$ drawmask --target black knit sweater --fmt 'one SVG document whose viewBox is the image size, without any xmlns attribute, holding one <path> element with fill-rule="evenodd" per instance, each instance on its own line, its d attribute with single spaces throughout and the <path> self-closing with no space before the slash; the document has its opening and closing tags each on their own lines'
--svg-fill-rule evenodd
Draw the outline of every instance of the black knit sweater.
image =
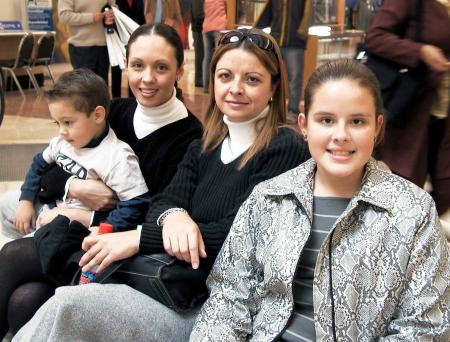
<svg viewBox="0 0 450 342">
<path fill-rule="evenodd" d="M 169 124 L 153 132 L 142 139 L 138 139 L 135 133 L 133 123 L 134 113 L 138 104 L 135 99 L 113 99 L 108 119 L 118 138 L 128 143 L 138 157 L 141 170 L 143 174 L 151 196 L 155 195 L 164 189 L 169 183 L 173 177 L 189 145 L 193 140 L 201 137 L 202 133 L 202 128 L 200 123 L 190 112 L 187 118 Z"/>
<path fill-rule="evenodd" d="M 170 208 L 178 207 L 186 209 L 200 228 L 208 256 L 208 264 L 213 263 L 229 231 L 235 216 L 240 206 L 249 195 L 255 185 L 263 181 L 278 175 L 296 166 L 309 158 L 309 154 L 306 145 L 296 132 L 288 128 L 281 128 L 278 134 L 268 147 L 253 157 L 242 170 L 237 170 L 241 157 L 228 164 L 223 164 L 220 157 L 221 151 L 221 145 L 210 154 L 201 153 L 201 139 L 192 142 L 172 181 L 164 191 L 155 197 L 142 228 L 140 243 L 140 252 L 145 254 L 164 252 L 161 229 L 156 222 L 161 213 Z"/>
</svg>

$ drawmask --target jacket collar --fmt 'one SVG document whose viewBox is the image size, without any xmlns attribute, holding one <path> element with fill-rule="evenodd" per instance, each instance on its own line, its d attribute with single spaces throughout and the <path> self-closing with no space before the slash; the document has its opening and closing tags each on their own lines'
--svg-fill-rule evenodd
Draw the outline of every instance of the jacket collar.
<svg viewBox="0 0 450 342">
<path fill-rule="evenodd" d="M 290 170 L 268 182 L 264 188 L 263 193 L 270 196 L 281 196 L 294 195 L 305 209 L 310 219 L 312 219 L 313 187 L 316 168 L 316 162 L 312 159 L 309 160 L 295 168 Z M 381 169 L 376 160 L 371 158 L 366 165 L 365 173 L 363 177 L 362 184 L 360 189 L 351 201 L 351 205 L 356 206 L 357 202 L 362 201 L 385 210 L 390 213 L 393 207 L 393 200 L 392 192 L 396 190 L 392 188 L 392 179 L 389 171 Z"/>
</svg>

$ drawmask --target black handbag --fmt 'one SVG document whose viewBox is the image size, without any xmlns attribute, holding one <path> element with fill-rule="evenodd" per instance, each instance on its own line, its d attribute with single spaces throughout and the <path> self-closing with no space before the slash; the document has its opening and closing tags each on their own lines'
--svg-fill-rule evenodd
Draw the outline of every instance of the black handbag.
<svg viewBox="0 0 450 342">
<path fill-rule="evenodd" d="M 408 112 L 408 107 L 418 95 L 420 90 L 421 84 L 425 76 L 425 71 L 423 67 L 415 68 L 409 68 L 369 53 L 367 58 L 366 65 L 375 75 L 379 82 L 388 123 L 400 127 L 407 122 Z"/>
<path fill-rule="evenodd" d="M 422 82 L 426 74 L 426 67 L 422 64 L 416 68 L 410 68 L 406 66 L 398 64 L 382 57 L 366 52 L 365 59 L 360 52 L 357 58 L 361 60 L 375 75 L 379 82 L 387 117 L 388 123 L 397 126 L 402 126 L 407 122 L 408 112 L 408 107 L 412 102 L 418 96 Z M 421 28 L 422 0 L 417 0 L 416 5 L 416 10 L 414 19 L 417 23 L 417 27 L 415 41 L 421 42 Z"/>
<path fill-rule="evenodd" d="M 203 303 L 207 298 L 208 294 L 206 284 L 206 279 L 210 271 L 203 267 L 193 270 L 191 265 L 162 252 L 161 254 L 143 255 L 137 255 L 130 258 L 113 263 L 95 277 L 93 283 L 112 284 L 125 284 L 153 298 L 172 310 L 179 312 L 185 312 Z M 77 285 L 81 274 L 81 270 L 79 270 L 72 281 L 72 285 Z"/>
</svg>

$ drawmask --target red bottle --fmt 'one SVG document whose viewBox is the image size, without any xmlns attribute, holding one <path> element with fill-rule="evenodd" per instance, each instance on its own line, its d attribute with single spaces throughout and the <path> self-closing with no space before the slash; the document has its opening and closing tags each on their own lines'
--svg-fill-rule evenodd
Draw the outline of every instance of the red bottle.
<svg viewBox="0 0 450 342">
<path fill-rule="evenodd" d="M 94 266 L 91 271 L 87 272 L 82 272 L 82 273 L 79 280 L 79 285 L 86 284 L 91 282 L 95 279 L 96 275 L 96 270 L 99 266 Z M 101 223 L 99 227 L 99 231 L 98 232 L 99 234 L 103 234 L 112 233 L 113 231 L 113 227 L 111 224 L 107 223 Z"/>
</svg>

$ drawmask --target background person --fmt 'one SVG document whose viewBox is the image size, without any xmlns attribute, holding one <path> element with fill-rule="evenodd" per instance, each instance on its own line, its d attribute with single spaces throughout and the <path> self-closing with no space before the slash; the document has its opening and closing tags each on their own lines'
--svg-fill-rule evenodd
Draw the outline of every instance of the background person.
<svg viewBox="0 0 450 342">
<path fill-rule="evenodd" d="M 172 27 L 179 33 L 183 20 L 181 14 L 180 4 L 178 0 L 145 0 L 144 6 L 146 23 L 150 24 L 155 23 L 164 23 Z"/>
<path fill-rule="evenodd" d="M 202 30 L 204 18 L 204 0 L 191 0 L 191 26 L 193 38 L 194 51 L 195 55 L 195 87 L 203 87 L 202 67 L 204 55 L 204 47 L 203 43 Z"/>
<path fill-rule="evenodd" d="M 426 68 L 426 74 L 418 94 L 407 108 L 407 119 L 401 126 L 387 125 L 386 138 L 377 151 L 377 157 L 385 162 L 393 172 L 411 181 L 420 187 L 424 186 L 428 174 L 433 188 L 432 193 L 439 215 L 443 214 L 450 209 L 450 96 L 450 59 L 450 5 L 448 0 L 438 0 L 422 1 L 420 42 L 415 41 L 417 23 L 413 20 L 417 6 L 416 1 L 400 0 L 385 0 L 379 9 L 367 34 L 365 45 L 368 51 L 389 60 L 412 68 L 424 64 Z"/>
<path fill-rule="evenodd" d="M 106 14 L 101 10 L 105 4 L 105 0 L 58 0 L 58 12 L 60 21 L 68 26 L 71 36 L 68 40 L 69 44 L 69 54 L 71 63 L 74 69 L 85 67 L 93 71 L 105 80 L 108 85 L 109 60 L 103 23 L 105 16 L 113 16 L 112 11 Z M 116 5 L 114 0 L 106 1 L 111 5 Z"/>
<path fill-rule="evenodd" d="M 116 4 L 119 10 L 136 22 L 137 24 L 141 25 L 145 24 L 144 6 L 143 0 L 116 0 Z M 111 69 L 111 92 L 113 98 L 117 98 L 121 97 L 122 73 L 120 66 L 112 66 Z M 134 96 L 130 88 L 128 88 L 128 96 Z"/>
<path fill-rule="evenodd" d="M 311 75 L 305 90 L 305 113 L 299 116 L 299 126 L 308 144 L 312 159 L 277 177 L 258 185 L 240 209 L 208 279 L 210 297 L 203 306 L 193 329 L 190 341 L 272 341 L 278 339 L 293 341 L 388 340 L 429 340 L 446 341 L 450 338 L 448 289 L 450 284 L 449 248 L 440 228 L 433 199 L 426 192 L 408 181 L 381 168 L 371 156 L 375 144 L 381 139 L 383 130 L 383 105 L 377 79 L 365 66 L 353 60 L 326 62 Z"/>
<path fill-rule="evenodd" d="M 115 260 L 129 257 L 137 253 L 154 253 L 166 251 L 180 259 L 192 264 L 193 268 L 199 267 L 199 257 L 206 258 L 201 261 L 202 267 L 206 267 L 213 262 L 227 234 L 238 208 L 257 183 L 280 173 L 304 161 L 309 156 L 305 145 L 295 131 L 285 127 L 286 99 L 286 77 L 279 50 L 272 38 L 258 30 L 231 32 L 223 37 L 213 57 L 211 67 L 211 91 L 203 139 L 192 143 L 174 178 L 162 194 L 155 197 L 142 228 L 140 237 L 137 231 L 101 235 L 84 239 L 84 249 L 91 251 L 79 262 L 87 271 L 93 264 L 91 257 L 95 254 L 101 256 L 102 250 L 108 252 L 100 266 L 99 271 Z M 158 302 L 125 285 L 106 285 L 90 284 L 83 287 L 67 287 L 58 289 L 55 295 L 17 336 L 17 340 L 41 340 L 66 338 L 94 339 L 98 336 L 113 336 L 119 340 L 156 341 L 187 341 L 198 308 L 183 314 L 172 311 Z M 101 311 L 104 324 L 85 318 L 95 316 Z M 118 315 L 127 321 L 126 327 L 116 324 Z M 66 310 L 76 313 L 62 323 L 59 317 L 67 317 Z"/>
<path fill-rule="evenodd" d="M 212 56 L 219 37 L 220 31 L 227 29 L 227 2 L 224 0 L 204 0 L 204 19 L 202 28 L 203 30 L 203 44 L 204 48 L 203 67 L 203 88 L 205 92 L 209 92 L 210 68 Z"/>
<path fill-rule="evenodd" d="M 271 34 L 277 41 L 280 47 L 287 70 L 289 86 L 288 119 L 288 123 L 296 123 L 299 112 L 299 105 L 301 98 L 303 84 L 304 52 L 305 51 L 312 12 L 312 0 L 296 0 L 280 1 L 268 0 L 265 5 L 254 27 L 262 29 L 270 26 Z"/>
</svg>

